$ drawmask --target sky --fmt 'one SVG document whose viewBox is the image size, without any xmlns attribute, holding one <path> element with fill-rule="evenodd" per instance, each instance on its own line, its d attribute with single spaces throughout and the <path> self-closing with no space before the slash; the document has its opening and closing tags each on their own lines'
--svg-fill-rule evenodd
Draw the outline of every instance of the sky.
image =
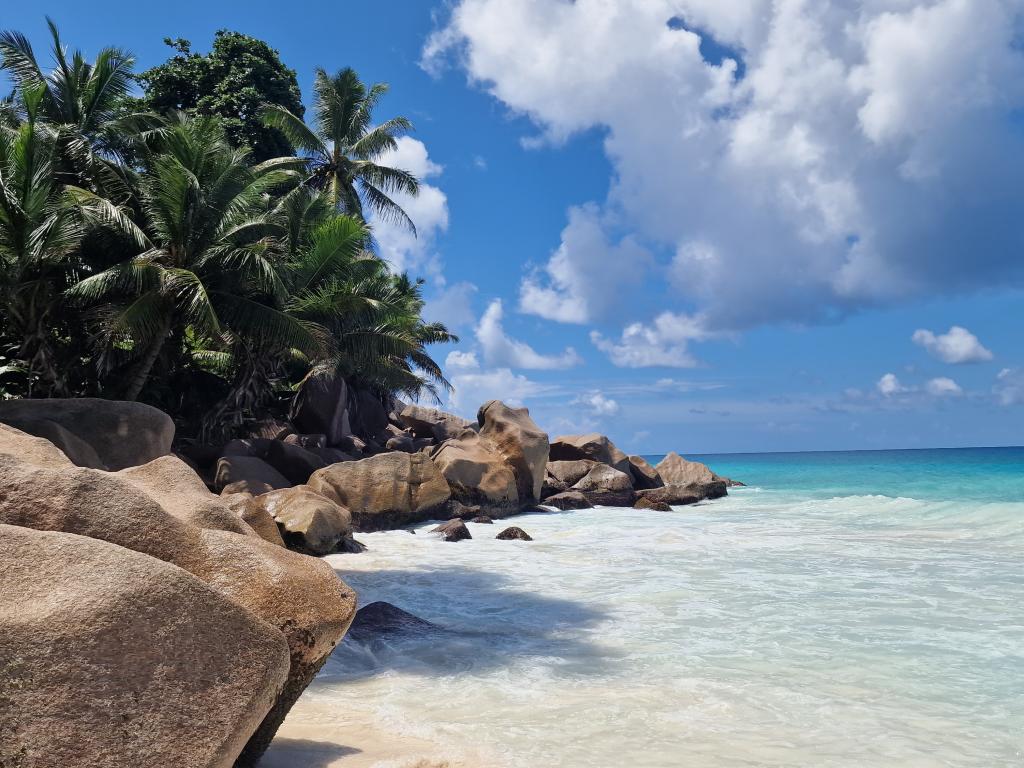
<svg viewBox="0 0 1024 768">
<path fill-rule="evenodd" d="M 426 279 L 427 317 L 448 323 L 462 340 L 433 350 L 455 387 L 442 405 L 469 417 L 491 397 L 527 407 L 540 425 L 554 434 L 600 431 L 631 453 L 699 453 L 1021 445 L 1024 437 L 1024 0 L 423 0 L 303 2 L 299 14 L 260 0 L 132 5 L 98 0 L 88 4 L 53 1 L 0 7 L 0 28 L 23 31 L 46 58 L 45 13 L 57 20 L 66 43 L 91 56 L 105 44 L 131 49 L 141 70 L 169 57 L 163 37 L 190 39 L 194 50 L 208 51 L 214 31 L 225 27 L 267 40 L 297 73 L 307 104 L 314 68 L 356 67 L 364 80 L 392 85 L 377 117 L 406 115 L 417 128 L 387 161 L 416 173 L 424 183 L 420 198 L 401 201 L 419 227 L 418 239 L 384 222 L 372 222 L 382 255 L 396 268 Z"/>
</svg>

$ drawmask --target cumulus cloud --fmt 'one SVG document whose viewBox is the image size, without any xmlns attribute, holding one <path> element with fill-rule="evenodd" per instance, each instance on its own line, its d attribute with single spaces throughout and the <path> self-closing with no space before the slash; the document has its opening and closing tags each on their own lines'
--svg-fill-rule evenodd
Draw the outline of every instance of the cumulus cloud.
<svg viewBox="0 0 1024 768">
<path fill-rule="evenodd" d="M 963 394 L 962 388 L 953 380 L 947 377 L 940 377 L 929 380 L 925 386 L 927 393 L 936 397 L 941 397 L 958 396 Z"/>
<path fill-rule="evenodd" d="M 1024 403 L 1024 370 L 1005 368 L 998 375 L 993 391 L 999 403 L 1004 406 L 1020 405 Z"/>
<path fill-rule="evenodd" d="M 475 324 L 476 318 L 473 308 L 473 300 L 478 290 L 477 286 L 465 281 L 445 286 L 442 280 L 442 287 L 435 291 L 428 297 L 422 312 L 423 318 L 429 322 L 440 322 L 445 324 L 449 329 L 458 331 L 464 328 L 470 328 Z"/>
<path fill-rule="evenodd" d="M 910 391 L 907 387 L 903 386 L 897 377 L 892 373 L 887 373 L 879 379 L 876 385 L 878 392 L 885 397 L 890 397 Z"/>
<path fill-rule="evenodd" d="M 569 221 L 561 236 L 561 244 L 545 265 L 534 271 L 523 280 L 520 291 L 520 310 L 543 318 L 569 323 L 584 323 L 605 315 L 614 308 L 625 304 L 630 296 L 630 289 L 641 282 L 651 259 L 650 253 L 629 236 L 616 243 L 611 241 L 597 205 L 570 208 Z"/>
<path fill-rule="evenodd" d="M 550 391 L 551 387 L 532 380 L 522 375 L 513 373 L 508 367 L 487 371 L 458 373 L 450 378 L 454 389 L 449 397 L 448 405 L 454 412 L 469 418 L 474 418 L 481 404 L 493 399 L 500 399 L 512 406 L 521 407 L 527 398 L 540 395 Z"/>
<path fill-rule="evenodd" d="M 490 366 L 542 370 L 559 370 L 573 367 L 583 363 L 582 359 L 572 347 L 567 348 L 559 355 L 545 355 L 537 352 L 526 343 L 509 337 L 503 328 L 503 305 L 501 299 L 495 299 L 490 304 L 481 319 L 476 330 L 476 337 L 482 350 L 485 362 Z"/>
<path fill-rule="evenodd" d="M 913 342 L 923 347 L 932 356 L 947 363 L 956 364 L 973 363 L 993 360 L 993 353 L 983 346 L 976 336 L 966 329 L 959 326 L 952 326 L 947 334 L 937 335 L 931 331 L 922 329 L 915 332 L 912 337 Z"/>
<path fill-rule="evenodd" d="M 652 324 L 632 323 L 626 327 L 618 341 L 607 339 L 596 330 L 591 333 L 592 344 L 607 355 L 614 366 L 628 368 L 664 367 L 677 368 L 695 368 L 700 364 L 689 351 L 688 344 L 692 341 L 706 340 L 711 334 L 707 331 L 703 317 L 664 312 L 655 318 Z"/>
<path fill-rule="evenodd" d="M 620 410 L 619 403 L 613 399 L 607 397 L 600 392 L 595 390 L 583 394 L 573 400 L 573 404 L 585 406 L 592 415 L 599 417 L 614 416 L 618 414 Z"/>
<path fill-rule="evenodd" d="M 1024 13 L 1020 0 L 874 0 L 862 3 L 777 0 L 453 0 L 449 16 L 424 49 L 424 65 L 434 71 L 455 61 L 479 87 L 536 124 L 544 141 L 559 142 L 594 127 L 605 131 L 604 148 L 614 170 L 607 200 L 571 212 L 561 245 L 545 266 L 525 280 L 520 298 L 523 310 L 565 322 L 589 322 L 614 309 L 617 278 L 643 272 L 642 243 L 674 254 L 664 274 L 676 292 L 674 309 L 701 312 L 712 329 L 735 330 L 780 321 L 814 322 L 887 301 L 1022 282 L 1024 222 L 1019 210 L 1019 180 L 1024 174 L 1024 137 L 1014 116 L 1024 107 L 1024 61 L 1018 41 Z M 635 265 L 611 277 L 602 271 L 621 262 Z M 588 270 L 587 248 L 598 254 Z M 607 221 L 620 236 L 609 238 Z"/>
<path fill-rule="evenodd" d="M 436 282 L 443 283 L 440 260 L 436 253 L 436 239 L 448 229 L 449 219 L 447 197 L 441 189 L 424 181 L 442 174 L 443 167 L 430 160 L 426 146 L 418 140 L 405 136 L 397 139 L 397 148 L 378 159 L 378 163 L 409 171 L 420 180 L 419 196 L 412 197 L 403 193 L 397 193 L 391 196 L 405 211 L 417 227 L 416 235 L 401 224 L 370 214 L 369 221 L 381 255 L 397 273 L 407 271 L 420 275 L 429 275 Z"/>
<path fill-rule="evenodd" d="M 452 350 L 446 357 L 445 366 L 448 370 L 464 371 L 477 370 L 480 366 L 476 353 L 456 350 Z"/>
</svg>

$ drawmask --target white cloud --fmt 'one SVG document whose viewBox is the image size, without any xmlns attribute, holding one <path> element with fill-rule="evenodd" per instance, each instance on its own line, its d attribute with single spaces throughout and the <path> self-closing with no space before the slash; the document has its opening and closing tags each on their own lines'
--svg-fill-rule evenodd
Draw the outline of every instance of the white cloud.
<svg viewBox="0 0 1024 768">
<path fill-rule="evenodd" d="M 415 198 L 400 192 L 392 195 L 392 199 L 402 207 L 416 225 L 417 234 L 413 234 L 403 224 L 381 219 L 371 212 L 369 221 L 379 246 L 379 253 L 391 266 L 395 272 L 410 271 L 416 276 L 428 275 L 437 283 L 443 284 L 440 260 L 435 251 L 437 238 L 447 230 L 449 223 L 447 196 L 439 188 L 423 181 L 441 175 L 444 168 L 430 160 L 426 146 L 414 138 L 404 136 L 398 138 L 397 149 L 378 158 L 378 163 L 409 171 L 420 180 L 420 193 Z"/>
<path fill-rule="evenodd" d="M 889 397 L 911 391 L 902 385 L 898 378 L 892 373 L 887 373 L 880 378 L 876 385 L 878 392 L 884 396 Z"/>
<path fill-rule="evenodd" d="M 525 280 L 520 301 L 523 310 L 565 322 L 590 322 L 614 310 L 619 279 L 644 272 L 639 242 L 667 247 L 676 256 L 666 275 L 676 292 L 673 308 L 705 313 L 709 328 L 731 330 L 787 320 L 810 322 L 905 297 L 1020 283 L 1024 220 L 1019 211 L 1019 180 L 1024 174 L 1024 138 L 1013 116 L 1024 107 L 1024 59 L 1018 46 L 1024 11 L 1020 0 L 869 0 L 862 3 L 797 0 L 453 0 L 450 16 L 424 49 L 424 64 L 435 71 L 447 61 L 457 60 L 473 81 L 515 112 L 530 117 L 549 143 L 595 127 L 605 131 L 604 149 L 613 167 L 609 195 L 600 208 L 573 209 L 562 245 L 541 271 Z M 732 48 L 731 58 L 708 62 L 701 57 L 702 41 Z M 631 266 L 609 275 L 620 261 Z"/>
<path fill-rule="evenodd" d="M 625 328 L 618 342 L 605 338 L 597 331 L 591 332 L 591 340 L 598 349 L 606 353 L 613 364 L 618 367 L 633 368 L 658 367 L 685 368 L 697 367 L 699 363 L 688 350 L 688 342 L 704 340 L 712 335 L 706 330 L 703 317 L 664 312 L 656 317 L 652 324 L 632 323 Z"/>
<path fill-rule="evenodd" d="M 477 286 L 468 282 L 461 282 L 448 286 L 444 286 L 429 295 L 422 312 L 423 318 L 429 322 L 442 322 L 451 330 L 458 330 L 472 327 L 475 323 L 476 318 L 473 308 L 473 300 L 478 290 Z"/>
<path fill-rule="evenodd" d="M 952 326 L 947 334 L 937 335 L 931 331 L 922 329 L 916 331 L 912 337 L 913 342 L 923 347 L 934 357 L 950 364 L 959 364 L 989 361 L 993 359 L 993 353 L 985 348 L 974 334 L 961 326 Z"/>
<path fill-rule="evenodd" d="M 511 406 L 518 407 L 524 405 L 525 399 L 549 392 L 551 387 L 531 380 L 524 376 L 516 374 L 506 367 L 494 370 L 478 372 L 459 373 L 451 377 L 453 391 L 449 397 L 449 407 L 455 412 L 467 418 L 475 418 L 477 411 L 482 404 L 493 399 L 499 399 Z"/>
<path fill-rule="evenodd" d="M 927 393 L 933 396 L 937 397 L 958 396 L 963 394 L 962 388 L 953 380 L 947 377 L 940 377 L 929 380 L 925 386 Z"/>
<path fill-rule="evenodd" d="M 448 369 L 460 371 L 465 371 L 478 370 L 480 366 L 476 354 L 472 352 L 453 350 L 446 356 L 445 367 Z"/>
<path fill-rule="evenodd" d="M 611 242 L 596 205 L 570 208 L 569 221 L 561 236 L 561 244 L 545 265 L 524 278 L 520 290 L 520 308 L 523 312 L 566 323 L 585 323 L 627 303 L 632 288 L 641 282 L 651 260 L 650 254 L 632 238 L 627 237 L 618 243 Z"/>
<path fill-rule="evenodd" d="M 574 400 L 572 404 L 577 405 L 582 405 L 588 408 L 591 414 L 598 417 L 613 416 L 618 415 L 620 408 L 618 402 L 605 396 L 599 391 L 595 390 L 582 394 Z"/>
<path fill-rule="evenodd" d="M 1020 405 L 1024 403 L 1024 370 L 1007 368 L 1000 371 L 993 391 L 999 403 L 1004 406 Z"/>
<path fill-rule="evenodd" d="M 540 370 L 556 370 L 565 369 L 580 365 L 583 361 L 573 348 L 567 348 L 559 355 L 545 355 L 537 352 L 526 343 L 510 338 L 505 332 L 503 326 L 503 307 L 501 299 L 495 299 L 490 304 L 481 319 L 476 331 L 476 337 L 482 350 L 484 359 L 489 366 L 518 368 Z"/>
</svg>

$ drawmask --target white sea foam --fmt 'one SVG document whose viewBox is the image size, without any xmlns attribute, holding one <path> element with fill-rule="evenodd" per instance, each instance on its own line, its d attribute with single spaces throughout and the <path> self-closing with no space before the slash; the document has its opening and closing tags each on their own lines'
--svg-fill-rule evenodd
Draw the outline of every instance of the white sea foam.
<svg viewBox="0 0 1024 768">
<path fill-rule="evenodd" d="M 1024 503 L 961 504 L 879 496 L 796 499 L 774 492 L 741 489 L 725 500 L 668 513 L 613 509 L 520 517 L 514 522 L 536 538 L 533 543 L 495 541 L 500 526 L 470 524 L 472 542 L 443 543 L 421 528 L 416 535 L 399 531 L 364 536 L 369 552 L 329 558 L 366 603 L 384 599 L 449 629 L 450 633 L 378 641 L 366 647 L 348 641 L 335 653 L 311 691 L 320 707 L 358 713 L 387 732 L 444 745 L 450 752 L 480 755 L 487 765 L 662 768 L 666 766 L 1020 766 L 1024 759 Z"/>
</svg>

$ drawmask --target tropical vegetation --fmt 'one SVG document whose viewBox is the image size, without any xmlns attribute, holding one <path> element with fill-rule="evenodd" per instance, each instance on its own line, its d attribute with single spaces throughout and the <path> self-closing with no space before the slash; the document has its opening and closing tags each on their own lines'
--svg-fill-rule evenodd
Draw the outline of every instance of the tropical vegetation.
<svg viewBox="0 0 1024 768">
<path fill-rule="evenodd" d="M 311 125 L 306 126 L 295 76 L 266 43 L 231 32 L 219 32 L 210 56 L 193 54 L 187 41 L 173 41 L 177 54 L 167 63 L 136 76 L 132 55 L 115 47 L 104 49 L 90 62 L 79 52 L 68 52 L 51 21 L 53 69 L 43 70 L 27 38 L 16 32 L 0 32 L 0 65 L 14 85 L 13 93 L 0 103 L 0 397 L 96 396 L 143 400 L 171 412 L 185 432 L 219 440 L 240 433 L 256 420 L 283 413 L 303 380 L 312 373 L 339 376 L 381 397 L 436 395 L 448 385 L 429 347 L 455 339 L 443 325 L 422 320 L 422 282 L 392 271 L 373 250 L 372 220 L 389 220 L 415 227 L 395 197 L 418 193 L 416 177 L 382 162 L 412 125 L 401 116 L 377 123 L 373 113 L 388 88 L 364 85 L 354 70 L 316 71 Z M 230 94 L 230 83 L 247 84 Z"/>
</svg>

